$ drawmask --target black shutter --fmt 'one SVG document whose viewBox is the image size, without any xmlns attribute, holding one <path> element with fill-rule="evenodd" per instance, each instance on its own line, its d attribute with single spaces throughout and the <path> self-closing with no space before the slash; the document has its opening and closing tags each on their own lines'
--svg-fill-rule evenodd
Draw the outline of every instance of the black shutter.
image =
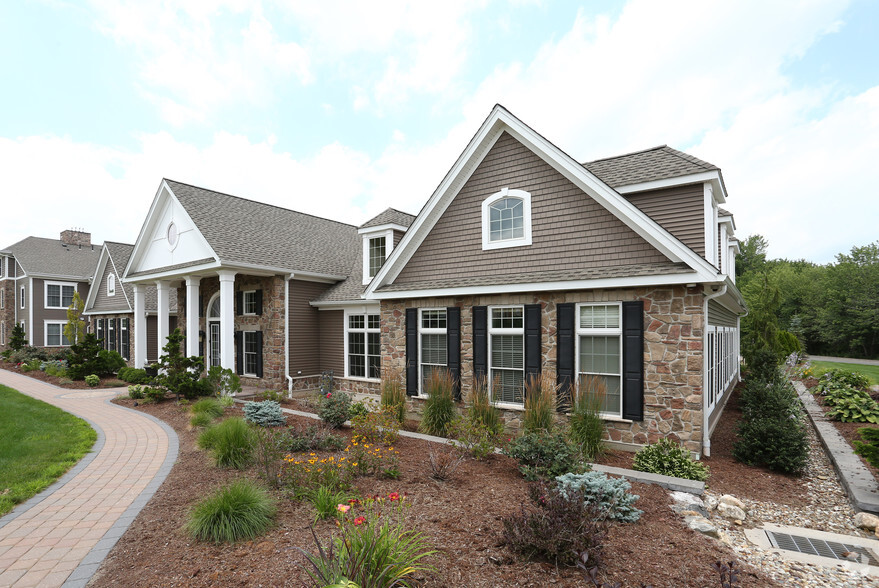
<svg viewBox="0 0 879 588">
<path fill-rule="evenodd" d="M 575 365 L 575 303 L 562 303 L 557 305 L 557 382 L 561 396 L 560 409 L 565 409 L 570 406 L 572 397 Z"/>
<path fill-rule="evenodd" d="M 255 315 L 262 315 L 263 309 L 263 290 L 260 289 L 255 291 Z"/>
<path fill-rule="evenodd" d="M 243 300 L 243 291 L 239 291 L 235 293 L 235 315 L 242 315 L 244 311 Z"/>
<path fill-rule="evenodd" d="M 116 339 L 115 343 L 115 347 L 116 351 L 121 353 L 121 323 L 122 319 L 116 318 L 118 319 L 114 319 L 114 327 L 115 339 Z"/>
<path fill-rule="evenodd" d="M 257 377 L 262 378 L 263 376 L 263 332 L 259 330 L 256 334 L 256 348 L 257 358 L 256 373 Z"/>
<path fill-rule="evenodd" d="M 448 369 L 454 380 L 455 384 L 455 395 L 456 399 L 461 399 L 461 372 L 460 349 L 460 307 L 450 307 L 446 309 L 447 331 L 447 355 Z"/>
<path fill-rule="evenodd" d="M 539 377 L 541 370 L 542 359 L 541 346 L 541 304 L 524 305 L 524 356 L 525 382 Z"/>
<path fill-rule="evenodd" d="M 643 421 L 643 392 L 644 386 L 643 367 L 644 363 L 643 352 L 643 301 L 638 301 L 622 302 L 623 334 L 623 388 L 622 392 L 623 412 L 623 418 L 638 421 Z"/>
<path fill-rule="evenodd" d="M 244 365 L 243 358 L 243 336 L 241 331 L 234 331 L 234 339 L 236 350 L 235 349 L 236 363 L 236 373 L 239 375 L 243 374 L 243 369 Z"/>
<path fill-rule="evenodd" d="M 203 310 L 202 310 L 204 306 L 204 297 L 205 296 L 201 295 L 199 296 L 198 307 L 196 313 L 197 318 L 199 318 L 204 315 Z"/>
<path fill-rule="evenodd" d="M 406 391 L 407 395 L 413 396 L 418 394 L 418 308 L 407 308 L 405 316 L 406 350 Z"/>
<path fill-rule="evenodd" d="M 472 311 L 473 341 L 473 362 L 474 378 L 478 379 L 487 377 L 487 306 L 473 306 Z"/>
</svg>

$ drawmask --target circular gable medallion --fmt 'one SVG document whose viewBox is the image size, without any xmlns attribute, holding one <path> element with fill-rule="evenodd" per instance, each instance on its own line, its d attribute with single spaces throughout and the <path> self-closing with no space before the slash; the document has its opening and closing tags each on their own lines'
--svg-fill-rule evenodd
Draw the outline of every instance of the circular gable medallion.
<svg viewBox="0 0 879 588">
<path fill-rule="evenodd" d="M 178 242 L 179 238 L 178 229 L 175 223 L 172 221 L 168 226 L 166 234 L 168 243 L 170 248 L 173 249 L 175 248 Z"/>
</svg>

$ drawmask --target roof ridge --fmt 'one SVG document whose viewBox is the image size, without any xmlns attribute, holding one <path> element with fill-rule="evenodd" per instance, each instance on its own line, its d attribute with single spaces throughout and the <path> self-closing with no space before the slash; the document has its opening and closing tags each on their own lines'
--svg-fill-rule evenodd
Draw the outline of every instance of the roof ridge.
<svg viewBox="0 0 879 588">
<path fill-rule="evenodd" d="M 282 207 L 277 205 L 258 201 L 250 198 L 246 198 L 215 190 L 163 177 L 163 181 L 170 182 L 212 193 L 268 207 L 318 219 L 324 221 L 330 222 L 353 228 L 357 228 L 357 226 L 332 219 L 330 219 L 316 215 Z"/>
<path fill-rule="evenodd" d="M 620 158 L 647 152 L 652 151 L 659 150 L 665 148 L 669 148 L 667 144 L 664 144 L 653 147 L 611 156 L 597 159 L 585 162 L 580 165 L 586 165 L 590 163 L 595 163 L 608 160 Z"/>
<path fill-rule="evenodd" d="M 719 169 L 717 166 L 688 153 L 679 150 L 665 145 L 664 148 L 673 155 L 679 158 L 709 170 Z"/>
<path fill-rule="evenodd" d="M 403 211 L 400 210 L 392 207 L 388 207 L 384 210 L 389 210 L 410 216 L 414 217 L 417 216 L 417 215 Z"/>
<path fill-rule="evenodd" d="M 109 244 L 122 245 L 130 247 L 134 247 L 134 244 L 125 243 L 121 242 L 113 241 L 104 241 L 104 244 Z"/>
</svg>

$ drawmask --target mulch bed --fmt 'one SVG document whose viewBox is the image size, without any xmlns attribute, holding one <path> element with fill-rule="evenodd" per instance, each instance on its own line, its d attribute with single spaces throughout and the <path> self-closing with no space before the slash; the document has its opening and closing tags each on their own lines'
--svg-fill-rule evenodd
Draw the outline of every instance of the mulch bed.
<svg viewBox="0 0 879 588">
<path fill-rule="evenodd" d="M 180 530 L 191 504 L 221 484 L 240 475 L 256 479 L 254 471 L 240 472 L 214 468 L 208 455 L 195 447 L 196 432 L 190 429 L 185 409 L 168 400 L 156 405 L 140 405 L 135 408 L 158 417 L 178 431 L 181 453 L 171 474 L 106 559 L 90 586 L 248 586 L 305 585 L 308 579 L 300 566 L 305 560 L 297 548 L 315 549 L 310 527 L 315 514 L 310 504 L 291 500 L 279 491 L 280 510 L 276 527 L 260 540 L 233 545 L 215 545 L 195 542 Z M 438 552 L 430 561 L 437 571 L 420 579 L 425 586 L 584 586 L 583 574 L 576 569 L 556 567 L 550 563 L 521 561 L 501 543 L 502 517 L 518 512 L 527 496 L 527 484 L 518 473 L 514 460 L 498 454 L 483 461 L 466 460 L 451 481 L 439 483 L 428 477 L 427 445 L 424 441 L 402 438 L 394 445 L 399 452 L 402 477 L 398 480 L 357 479 L 357 489 L 364 495 L 406 492 L 412 505 L 409 513 L 413 526 L 424 533 Z M 637 506 L 645 511 L 639 523 L 611 525 L 606 543 L 603 578 L 629 586 L 679 587 L 717 585 L 712 563 L 736 559 L 729 547 L 690 530 L 670 508 L 667 492 L 659 487 L 635 483 L 632 491 L 641 496 Z M 752 567 L 743 567 L 741 586 L 778 586 Z M 324 542 L 336 528 L 330 522 L 321 522 L 314 526 L 319 538 Z M 288 424 L 313 424 L 312 420 L 288 415 Z M 739 465 L 739 478 L 751 477 L 755 470 Z M 117 403 L 134 408 L 133 400 L 116 399 Z M 351 435 L 346 429 L 338 434 Z"/>
</svg>

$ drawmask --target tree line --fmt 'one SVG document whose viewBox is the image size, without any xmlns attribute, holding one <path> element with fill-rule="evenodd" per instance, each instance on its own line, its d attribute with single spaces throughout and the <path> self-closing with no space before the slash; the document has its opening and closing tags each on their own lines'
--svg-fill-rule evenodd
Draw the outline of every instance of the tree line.
<svg viewBox="0 0 879 588">
<path fill-rule="evenodd" d="M 823 265 L 804 260 L 766 259 L 768 241 L 760 235 L 752 235 L 740 244 L 740 254 L 736 260 L 737 284 L 749 308 L 749 314 L 742 319 L 742 351 L 746 359 L 758 349 L 768 349 L 781 356 L 801 348 L 811 354 L 866 358 L 879 358 L 879 241 L 838 254 L 834 262 Z"/>
</svg>

